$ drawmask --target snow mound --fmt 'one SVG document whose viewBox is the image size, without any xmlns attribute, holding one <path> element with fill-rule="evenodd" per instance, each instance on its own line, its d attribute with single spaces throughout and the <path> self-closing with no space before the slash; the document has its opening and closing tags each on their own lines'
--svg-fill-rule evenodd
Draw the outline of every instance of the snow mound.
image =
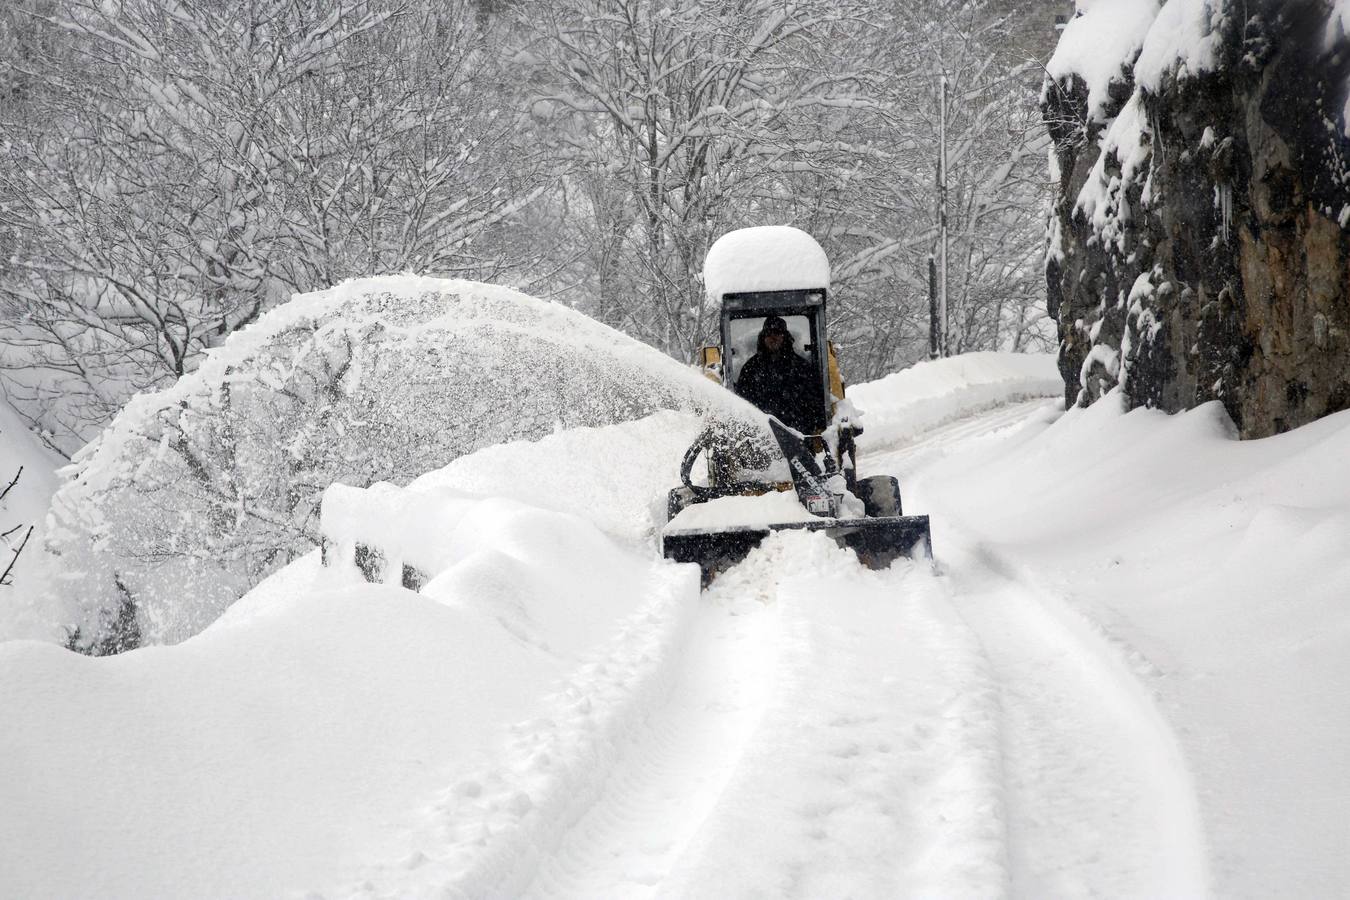
<svg viewBox="0 0 1350 900">
<path fill-rule="evenodd" d="M 633 546 L 649 547 L 654 534 L 665 524 L 667 492 L 678 484 L 681 458 L 702 427 L 702 421 L 690 412 L 664 411 L 634 422 L 595 428 L 580 427 L 545 436 L 536 441 L 514 441 L 478 450 L 413 481 L 412 489 L 448 489 L 483 495 L 509 497 L 538 507 L 581 515 L 615 540 Z"/>
<path fill-rule="evenodd" d="M 194 372 L 164 391 L 136 396 L 99 439 L 77 455 L 70 477 L 54 498 L 49 547 L 60 554 L 54 590 L 40 611 L 51 638 L 62 639 L 62 626 L 79 626 L 85 639 L 106 631 L 128 596 L 136 603 L 141 636 L 150 642 L 174 642 L 197 632 L 260 579 L 317 545 L 319 494 L 330 484 L 403 483 L 480 448 L 566 429 L 635 420 L 663 409 L 764 420 L 749 404 L 660 352 L 565 307 L 493 285 L 406 276 L 353 281 L 333 289 L 297 297 L 231 337 Z"/>
<path fill-rule="evenodd" d="M 951 547 L 958 535 L 1026 588 L 1047 596 L 1112 646 L 1171 721 L 1194 778 L 1212 866 L 1212 893 L 1219 896 L 1323 895 L 1336 893 L 1350 878 L 1344 812 L 1350 788 L 1344 750 L 1350 740 L 1344 697 L 1350 696 L 1350 568 L 1343 549 L 1350 544 L 1350 413 L 1338 413 L 1276 437 L 1241 442 L 1218 402 L 1172 416 L 1148 408 L 1125 412 L 1118 391 L 1087 408 L 1028 422 L 998 442 L 953 456 L 924 473 L 922 495 L 933 517 L 936 545 Z"/>
<path fill-rule="evenodd" d="M 708 251 L 703 268 L 705 290 L 712 299 L 719 302 L 726 293 L 804 289 L 828 289 L 830 285 L 830 266 L 826 254 L 814 238 L 799 229 L 789 226 L 760 226 L 732 231 L 719 238 Z"/>
<path fill-rule="evenodd" d="M 421 595 L 318 567 L 315 553 L 266 580 L 203 633 L 172 647 L 147 648 L 104 659 L 84 658 L 43 642 L 0 643 L 0 838 L 0 882 L 12 896 L 79 896 L 97 884 L 100 897 L 216 895 L 285 896 L 313 887 L 366 879 L 359 860 L 410 858 L 404 831 L 430 817 L 442 828 L 437 843 L 474 858 L 487 827 L 501 840 L 561 821 L 571 798 L 604 777 L 589 761 L 602 748 L 613 705 L 581 706 L 576 698 L 638 696 L 657 680 L 662 644 L 678 633 L 681 614 L 697 604 L 697 571 L 631 555 L 581 519 L 498 499 L 463 501 L 463 528 L 453 535 L 454 555 Z M 428 785 L 446 789 L 438 801 Z"/>
<path fill-rule="evenodd" d="M 1058 373 L 1055 354 L 1021 354 L 981 352 L 921 363 L 875 381 L 848 387 L 848 397 L 861 414 L 864 433 L 859 440 L 860 449 L 865 451 L 906 441 L 938 425 L 998 405 L 1033 398 L 1063 396 L 1063 382 Z"/>
</svg>

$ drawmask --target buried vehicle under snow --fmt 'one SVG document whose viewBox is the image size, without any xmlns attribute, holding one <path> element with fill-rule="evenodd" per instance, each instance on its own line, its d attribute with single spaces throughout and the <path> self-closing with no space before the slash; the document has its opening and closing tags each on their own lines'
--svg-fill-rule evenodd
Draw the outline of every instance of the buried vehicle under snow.
<svg viewBox="0 0 1350 900">
<path fill-rule="evenodd" d="M 862 431 L 847 401 L 835 351 L 826 333 L 826 304 L 830 278 L 827 256 L 813 238 L 794 227 L 772 226 L 730 231 L 712 246 L 704 263 L 705 289 L 720 308 L 720 345 L 701 349 L 698 360 L 705 373 L 766 412 L 773 441 L 751 424 L 713 419 L 685 453 L 681 468 L 682 485 L 670 491 L 662 544 L 666 558 L 699 564 L 706 584 L 717 572 L 740 560 L 772 531 L 795 529 L 824 531 L 842 545 L 853 548 L 865 564 L 880 569 L 902 555 L 931 556 L 928 516 L 903 516 L 898 480 L 888 475 L 856 478 L 856 438 Z M 706 483 L 696 483 L 693 471 L 700 456 L 706 460 Z"/>
</svg>

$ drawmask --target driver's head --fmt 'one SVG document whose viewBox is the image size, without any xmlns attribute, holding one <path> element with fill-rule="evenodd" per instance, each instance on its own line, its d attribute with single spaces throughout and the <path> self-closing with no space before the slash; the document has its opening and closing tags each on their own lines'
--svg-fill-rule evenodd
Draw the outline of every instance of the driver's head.
<svg viewBox="0 0 1350 900">
<path fill-rule="evenodd" d="M 759 340 L 760 349 L 773 353 L 779 353 L 786 347 L 791 347 L 793 339 L 784 319 L 778 316 L 768 316 L 761 329 Z"/>
</svg>

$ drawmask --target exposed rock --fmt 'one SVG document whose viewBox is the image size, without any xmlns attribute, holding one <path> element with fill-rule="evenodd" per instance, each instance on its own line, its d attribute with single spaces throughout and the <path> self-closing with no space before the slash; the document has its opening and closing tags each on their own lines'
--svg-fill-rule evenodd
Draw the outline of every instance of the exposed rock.
<svg viewBox="0 0 1350 900">
<path fill-rule="evenodd" d="M 1095 119 L 1087 116 L 1087 88 L 1080 78 L 1061 77 L 1048 83 L 1043 102 L 1060 176 L 1047 272 L 1052 309 L 1058 316 L 1067 402 L 1088 404 L 1119 384 L 1128 403 L 1176 411 L 1218 399 L 1246 438 L 1284 431 L 1350 406 L 1350 145 L 1345 114 L 1350 45 L 1333 8 L 1319 0 L 1170 0 L 1153 24 L 1140 53 L 1122 62 L 1121 77 L 1111 82 L 1111 107 Z"/>
</svg>

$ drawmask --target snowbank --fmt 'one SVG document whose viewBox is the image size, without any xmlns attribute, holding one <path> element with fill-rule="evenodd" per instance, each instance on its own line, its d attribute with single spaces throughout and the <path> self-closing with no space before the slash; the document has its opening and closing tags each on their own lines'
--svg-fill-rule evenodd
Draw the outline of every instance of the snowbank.
<svg viewBox="0 0 1350 900">
<path fill-rule="evenodd" d="M 939 424 L 994 406 L 1022 399 L 1061 396 L 1064 384 L 1057 371 L 1054 354 L 967 353 L 966 354 L 939 360 L 923 362 L 873 382 L 848 386 L 848 397 L 861 414 L 864 433 L 859 441 L 861 451 L 888 446 L 913 438 Z"/>
<path fill-rule="evenodd" d="M 333 289 L 297 297 L 231 337 L 171 389 L 135 397 L 98 440 L 77 455 L 71 475 L 53 500 L 54 527 L 49 535 L 55 590 L 33 612 L 54 640 L 64 639 L 64 626 L 79 626 L 86 640 L 108 632 L 127 596 L 135 600 L 141 637 L 148 642 L 173 642 L 194 634 L 263 577 L 317 545 L 317 504 L 328 484 L 403 483 L 480 448 L 568 429 L 636 420 L 662 409 L 764 418 L 745 402 L 672 359 L 575 311 L 498 286 L 406 276 L 353 281 Z"/>
<path fill-rule="evenodd" d="M 633 547 L 650 548 L 652 537 L 665 523 L 667 491 L 679 484 L 679 466 L 684 453 L 702 428 L 703 421 L 693 414 L 667 411 L 637 421 L 598 428 L 574 428 L 531 441 L 514 441 L 476 451 L 413 481 L 414 489 L 449 489 L 510 498 L 543 508 L 581 515 L 613 539 Z"/>
<path fill-rule="evenodd" d="M 830 285 L 830 266 L 826 255 L 815 239 L 801 230 L 788 226 L 762 226 L 735 230 L 724 235 L 715 242 L 706 255 L 703 272 L 705 291 L 718 303 L 724 294 L 730 293 L 800 289 L 828 289 Z"/>
<path fill-rule="evenodd" d="M 602 776 L 588 762 L 615 737 L 604 724 L 624 698 L 658 684 L 663 642 L 677 637 L 683 612 L 697 602 L 697 572 L 627 553 L 581 519 L 501 500 L 481 500 L 464 510 L 466 526 L 453 537 L 454 556 L 421 595 L 320 569 L 313 554 L 265 581 L 202 634 L 175 646 L 92 660 L 40 642 L 0 643 L 0 892 L 8 896 L 269 896 L 362 880 L 360 862 L 394 858 L 415 867 L 417 855 L 400 840 L 406 829 L 432 816 L 465 859 L 477 859 L 486 830 L 530 840 L 533 827 L 556 827 L 560 812 L 530 814 L 538 804 L 568 804 Z M 592 710 L 588 699 L 599 692 L 609 700 Z"/>
<path fill-rule="evenodd" d="M 1350 799 L 1350 772 L 1343 763 L 1350 730 L 1344 699 L 1350 695 L 1350 567 L 1343 549 L 1350 544 L 1350 413 L 1336 414 L 1277 437 L 1239 442 L 1217 402 L 1171 417 L 1143 408 L 1124 414 L 1118 393 L 1059 417 L 1047 409 L 1001 440 L 940 463 L 921 477 L 917 492 L 932 516 L 935 548 L 967 543 L 974 554 L 1097 632 L 1151 693 L 1177 733 L 1197 784 L 1216 896 L 1334 896 L 1350 880 L 1344 807 Z"/>
</svg>

